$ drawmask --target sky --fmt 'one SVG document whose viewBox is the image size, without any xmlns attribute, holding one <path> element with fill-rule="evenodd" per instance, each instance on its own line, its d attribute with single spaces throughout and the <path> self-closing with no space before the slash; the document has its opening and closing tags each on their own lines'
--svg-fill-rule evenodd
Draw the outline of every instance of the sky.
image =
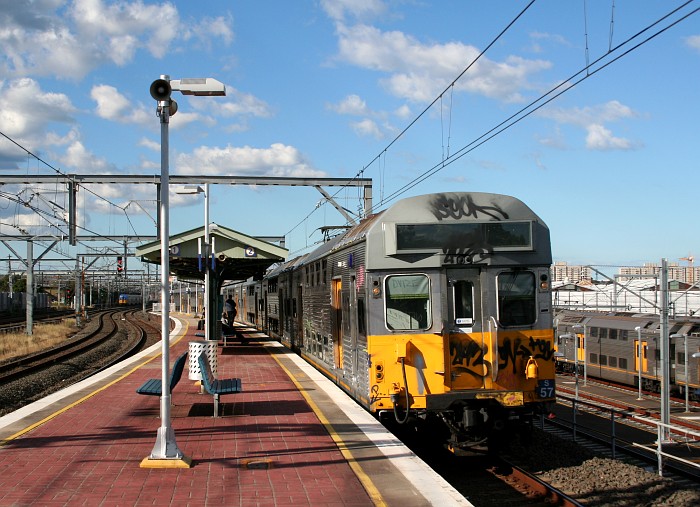
<svg viewBox="0 0 700 507">
<path fill-rule="evenodd" d="M 163 74 L 172 79 L 210 77 L 226 84 L 226 97 L 195 97 L 172 93 L 179 106 L 169 125 L 170 174 L 352 178 L 372 178 L 375 209 L 381 209 L 401 197 L 447 191 L 491 192 L 516 196 L 533 209 L 550 227 L 554 260 L 604 267 L 679 260 L 700 253 L 698 222 L 698 120 L 700 113 L 700 5 L 699 1 L 597 0 L 325 0 L 193 1 L 99 0 L 0 0 L 0 183 L 4 175 L 96 174 L 161 175 L 160 123 L 148 87 Z M 320 227 L 345 224 L 345 220 L 314 187 L 213 185 L 209 194 L 210 221 L 253 236 L 284 236 L 292 257 L 323 241 Z M 155 235 L 155 185 L 94 185 L 78 193 L 78 234 Z M 0 185 L 0 234 L 48 235 L 67 230 L 62 220 L 67 198 L 60 184 L 36 186 Z M 175 234 L 204 225 L 203 197 L 170 193 L 170 233 Z M 91 249 L 119 250 L 117 243 L 68 245 L 63 241 L 48 258 L 72 258 Z M 361 212 L 358 189 L 325 187 L 343 207 Z M 20 242 L 5 242 L 21 254 L 26 249 Z M 1 244 L 0 258 L 8 259 L 9 250 Z M 114 265 L 112 256 L 99 261 Z"/>
</svg>

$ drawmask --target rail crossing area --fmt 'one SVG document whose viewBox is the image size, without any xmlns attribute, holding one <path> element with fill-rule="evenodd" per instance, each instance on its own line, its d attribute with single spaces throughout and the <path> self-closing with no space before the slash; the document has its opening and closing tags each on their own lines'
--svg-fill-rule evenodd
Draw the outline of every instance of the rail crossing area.
<svg viewBox="0 0 700 507">
<path fill-rule="evenodd" d="M 215 345 L 217 378 L 241 378 L 241 391 L 221 396 L 216 418 L 213 396 L 203 391 L 189 357 L 181 378 L 172 392 L 169 415 L 175 443 L 184 455 L 182 460 L 156 463 L 149 459 L 161 425 L 160 396 L 140 396 L 136 391 L 150 379 L 159 377 L 163 368 L 160 343 L 134 357 L 91 378 L 0 418 L 0 505 L 223 505 L 260 506 L 299 505 L 367 506 L 472 505 L 371 417 L 305 362 L 279 344 L 259 339 L 227 347 Z M 202 343 L 194 319 L 179 317 L 170 338 L 170 362 Z"/>
</svg>

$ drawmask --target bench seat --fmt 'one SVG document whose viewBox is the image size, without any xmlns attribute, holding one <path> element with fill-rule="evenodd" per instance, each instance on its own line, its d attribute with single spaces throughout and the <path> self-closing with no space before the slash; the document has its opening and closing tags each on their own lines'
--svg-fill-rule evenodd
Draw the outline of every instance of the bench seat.
<svg viewBox="0 0 700 507">
<path fill-rule="evenodd" d="M 242 390 L 241 378 L 218 379 L 214 376 L 205 352 L 203 352 L 198 356 L 198 361 L 202 378 L 202 385 L 205 391 L 213 396 L 214 400 L 214 417 L 218 417 L 219 409 L 219 399 L 220 395 L 240 393 Z"/>
<path fill-rule="evenodd" d="M 187 357 L 187 351 L 177 358 L 173 366 L 170 377 L 169 388 L 171 395 L 173 389 L 180 380 L 183 372 Z M 149 379 L 135 391 L 140 395 L 162 396 L 162 379 Z"/>
</svg>

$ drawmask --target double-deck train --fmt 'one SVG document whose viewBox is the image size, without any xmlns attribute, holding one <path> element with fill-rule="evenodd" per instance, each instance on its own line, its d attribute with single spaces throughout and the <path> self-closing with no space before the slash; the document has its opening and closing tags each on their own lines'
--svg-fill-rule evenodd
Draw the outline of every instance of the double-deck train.
<svg viewBox="0 0 700 507">
<path fill-rule="evenodd" d="M 506 425 L 529 419 L 534 413 L 548 411 L 555 397 L 555 373 L 550 282 L 551 247 L 548 227 L 530 208 L 516 198 L 498 194 L 457 192 L 426 195 L 401 200 L 379 213 L 370 216 L 312 252 L 275 266 L 262 279 L 231 285 L 224 291 L 238 302 L 238 320 L 262 329 L 305 358 L 374 415 L 401 423 L 440 423 L 453 451 L 482 451 L 500 438 Z"/>
<path fill-rule="evenodd" d="M 623 312 L 600 312 L 563 310 L 558 312 L 555 320 L 557 336 L 557 371 L 574 373 L 577 366 L 580 374 L 622 384 L 639 387 L 640 378 L 643 391 L 660 392 L 662 373 L 660 341 L 660 315 Z M 691 356 L 700 351 L 700 317 L 678 317 L 670 319 L 668 327 L 669 341 L 669 385 L 672 393 L 685 394 L 686 385 L 690 399 L 700 400 L 700 358 Z"/>
<path fill-rule="evenodd" d="M 120 293 L 118 299 L 118 304 L 122 306 L 134 305 L 138 305 L 142 304 L 143 298 L 141 294 L 134 294 Z"/>
</svg>

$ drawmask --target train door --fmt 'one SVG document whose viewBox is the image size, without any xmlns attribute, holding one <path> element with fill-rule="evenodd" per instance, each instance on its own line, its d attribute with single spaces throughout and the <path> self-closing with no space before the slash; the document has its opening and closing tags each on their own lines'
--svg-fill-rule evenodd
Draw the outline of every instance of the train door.
<svg viewBox="0 0 700 507">
<path fill-rule="evenodd" d="M 341 296 L 342 282 L 340 278 L 331 280 L 332 290 L 331 304 L 332 308 L 332 337 L 334 345 L 334 364 L 336 368 L 341 369 L 343 368 L 343 352 L 342 329 L 342 317 Z"/>
<path fill-rule="evenodd" d="M 584 364 L 581 362 L 585 361 L 585 350 L 584 335 L 577 333 L 576 336 L 577 337 L 576 344 L 577 342 L 576 349 L 577 359 L 579 363 Z"/>
<path fill-rule="evenodd" d="M 448 349 L 446 380 L 447 385 L 452 389 L 471 389 L 484 387 L 484 381 L 490 369 L 487 363 L 485 343 L 484 326 L 481 309 L 481 288 L 478 269 L 451 269 L 446 272 L 447 280 L 447 305 L 445 331 L 449 345 Z"/>
<path fill-rule="evenodd" d="M 304 335 L 303 316 L 303 286 L 299 285 L 297 288 L 297 296 L 296 301 L 293 301 L 293 311 L 295 315 L 296 319 L 296 335 L 298 339 L 298 346 L 301 351 L 305 345 Z"/>
<path fill-rule="evenodd" d="M 358 374 L 359 370 L 358 365 L 358 357 L 357 328 L 357 298 L 356 279 L 354 273 L 350 278 L 348 309 L 347 314 L 343 317 L 348 321 L 349 340 L 352 353 L 352 366 L 354 374 Z"/>
<path fill-rule="evenodd" d="M 641 361 L 642 372 L 648 371 L 648 361 L 647 354 L 648 350 L 646 341 L 641 341 L 642 351 L 642 363 Z M 639 372 L 640 366 L 640 359 L 639 340 L 634 340 L 635 352 L 635 371 Z"/>
</svg>

